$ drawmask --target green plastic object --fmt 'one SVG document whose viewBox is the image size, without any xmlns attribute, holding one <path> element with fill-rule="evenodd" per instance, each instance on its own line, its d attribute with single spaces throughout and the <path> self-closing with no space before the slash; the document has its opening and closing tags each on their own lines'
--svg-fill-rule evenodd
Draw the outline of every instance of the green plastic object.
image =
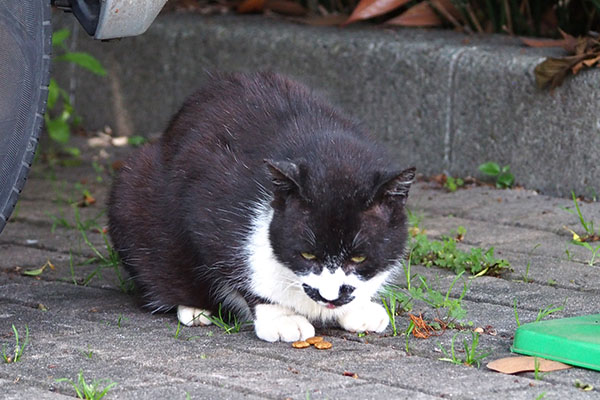
<svg viewBox="0 0 600 400">
<path fill-rule="evenodd" d="M 600 314 L 550 320 L 525 324 L 517 328 L 511 350 L 513 352 L 562 362 L 567 364 L 600 371 Z"/>
</svg>

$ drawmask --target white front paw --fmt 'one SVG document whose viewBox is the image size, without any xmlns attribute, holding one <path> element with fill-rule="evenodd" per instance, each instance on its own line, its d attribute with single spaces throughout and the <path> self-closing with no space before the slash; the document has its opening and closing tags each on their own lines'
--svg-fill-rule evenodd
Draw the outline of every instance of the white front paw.
<svg viewBox="0 0 600 400">
<path fill-rule="evenodd" d="M 210 311 L 202 309 L 179 305 L 177 309 L 177 314 L 179 321 L 183 324 L 187 326 L 209 325 L 213 322 L 207 317 L 211 315 Z"/>
<path fill-rule="evenodd" d="M 261 339 L 270 342 L 282 341 L 289 342 L 306 339 L 315 335 L 315 330 L 311 323 L 304 317 L 293 313 L 292 311 L 281 306 L 268 304 L 262 304 L 255 307 L 255 319 L 254 324 L 256 335 Z"/>
<path fill-rule="evenodd" d="M 386 311 L 381 305 L 372 302 L 368 302 L 356 305 L 339 317 L 338 322 L 343 329 L 353 332 L 362 332 L 366 331 L 375 332 L 382 332 L 387 326 L 389 322 L 389 318 Z"/>
</svg>

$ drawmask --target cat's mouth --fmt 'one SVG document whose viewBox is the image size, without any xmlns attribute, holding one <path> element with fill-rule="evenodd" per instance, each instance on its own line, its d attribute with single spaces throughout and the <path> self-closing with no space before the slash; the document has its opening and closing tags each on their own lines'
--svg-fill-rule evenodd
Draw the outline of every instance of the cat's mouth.
<svg viewBox="0 0 600 400">
<path fill-rule="evenodd" d="M 344 285 L 340 290 L 340 295 L 337 299 L 333 300 L 328 300 L 324 298 L 320 295 L 319 290 L 310 286 L 306 284 L 302 285 L 304 291 L 312 300 L 328 309 L 334 309 L 342 306 L 351 302 L 355 297 L 351 295 L 354 289 L 353 287 L 349 287 L 348 285 Z M 348 288 L 344 287 L 348 286 Z"/>
</svg>

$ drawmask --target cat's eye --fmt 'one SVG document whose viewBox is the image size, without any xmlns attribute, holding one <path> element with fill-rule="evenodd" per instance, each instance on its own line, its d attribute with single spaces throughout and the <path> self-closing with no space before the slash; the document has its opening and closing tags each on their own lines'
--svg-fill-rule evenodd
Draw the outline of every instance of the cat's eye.
<svg viewBox="0 0 600 400">
<path fill-rule="evenodd" d="M 313 260 L 317 257 L 314 254 L 306 252 L 301 252 L 301 255 L 304 259 L 309 260 Z"/>
<path fill-rule="evenodd" d="M 367 259 L 366 258 L 365 256 L 353 256 L 352 258 L 351 256 L 351 261 L 354 263 L 358 264 L 363 262 Z"/>
</svg>

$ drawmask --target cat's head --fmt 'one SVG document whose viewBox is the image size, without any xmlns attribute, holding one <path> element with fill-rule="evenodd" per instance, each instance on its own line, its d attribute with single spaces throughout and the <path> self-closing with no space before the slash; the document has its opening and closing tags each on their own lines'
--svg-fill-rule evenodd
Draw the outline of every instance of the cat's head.
<svg viewBox="0 0 600 400">
<path fill-rule="evenodd" d="M 306 295 L 322 306 L 331 309 L 348 304 L 356 298 L 373 296 L 403 257 L 407 235 L 406 218 L 404 210 L 410 186 L 415 176 L 415 168 L 399 171 L 387 171 L 358 168 L 351 171 L 311 171 L 311 165 L 302 161 L 280 161 L 266 160 L 273 181 L 273 217 L 271 221 L 269 239 L 277 260 L 295 273 Z"/>
</svg>

